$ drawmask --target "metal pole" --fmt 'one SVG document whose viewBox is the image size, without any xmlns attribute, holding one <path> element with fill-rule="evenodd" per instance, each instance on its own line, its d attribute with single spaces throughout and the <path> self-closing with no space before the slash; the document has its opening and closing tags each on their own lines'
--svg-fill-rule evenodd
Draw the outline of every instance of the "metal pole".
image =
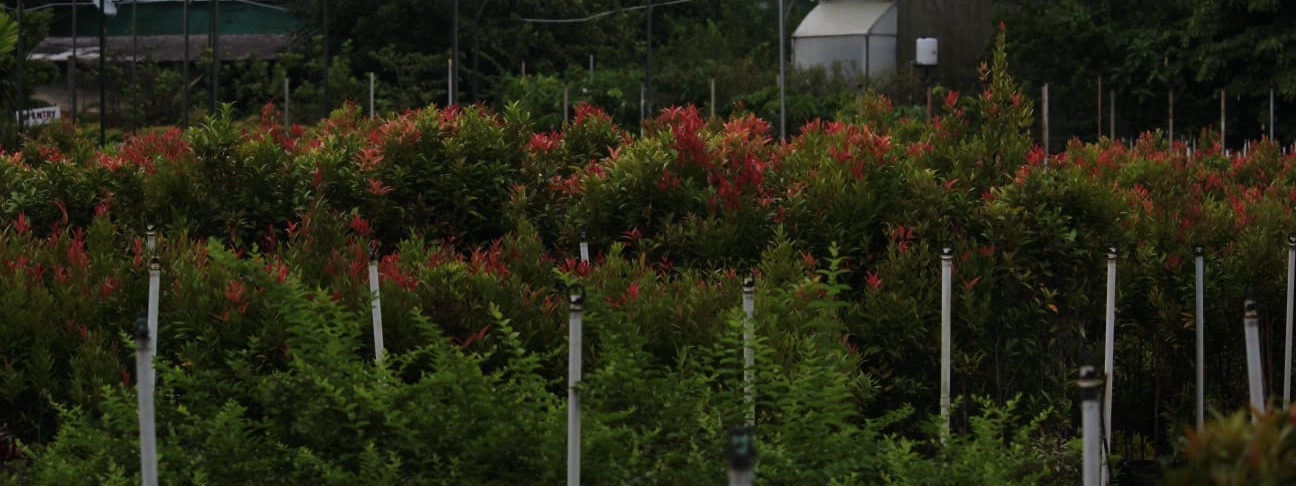
<svg viewBox="0 0 1296 486">
<path fill-rule="evenodd" d="M 1283 403 L 1285 407 L 1290 401 L 1292 370 L 1292 355 L 1293 323 L 1296 316 L 1296 233 L 1291 233 L 1287 237 L 1289 262 L 1288 269 L 1287 298 L 1286 329 L 1285 337 Z"/>
<path fill-rule="evenodd" d="M 454 68 L 452 59 L 447 61 L 447 78 L 448 82 L 447 101 L 446 107 L 454 106 L 453 79 L 452 81 Z"/>
<path fill-rule="evenodd" d="M 1174 139 L 1174 92 L 1172 88 L 1169 92 L 1169 117 L 1168 138 L 1172 143 Z"/>
<path fill-rule="evenodd" d="M 284 103 L 283 121 L 285 130 L 289 130 L 290 126 L 290 80 L 286 75 L 283 81 Z"/>
<path fill-rule="evenodd" d="M 1046 155 L 1050 153 L 1049 146 L 1049 87 L 1046 82 L 1043 86 L 1042 102 L 1043 100 L 1042 115 L 1042 135 L 1044 151 Z"/>
<path fill-rule="evenodd" d="M 587 239 L 587 235 L 585 230 L 581 230 L 580 234 L 580 238 L 579 249 L 581 262 L 588 264 L 590 261 L 590 256 L 589 247 Z"/>
<path fill-rule="evenodd" d="M 1106 320 L 1104 351 L 1104 368 L 1105 384 L 1103 414 L 1103 426 L 1106 450 L 1111 451 L 1111 417 L 1112 411 L 1111 407 L 1113 391 L 1114 375 L 1113 363 L 1114 359 L 1114 350 L 1116 303 L 1116 276 L 1118 249 L 1114 244 L 1108 248 L 1107 257 Z M 1103 476 L 1103 483 L 1107 484 L 1108 470 L 1110 465 L 1106 463 L 1106 455 L 1104 455 L 1102 472 Z"/>
<path fill-rule="evenodd" d="M 563 107 L 563 118 L 564 124 L 569 118 L 569 85 L 564 84 L 562 105 Z"/>
<path fill-rule="evenodd" d="M 1275 93 L 1272 88 L 1269 93 L 1269 117 L 1268 134 L 1270 140 L 1274 140 L 1275 112 Z"/>
<path fill-rule="evenodd" d="M 184 58 L 182 70 L 182 102 L 183 106 L 182 127 L 187 128 L 189 124 L 190 96 L 190 81 L 189 76 L 190 54 L 190 0 L 184 0 L 183 5 L 183 16 Z"/>
<path fill-rule="evenodd" d="M 77 120 L 78 106 L 78 88 L 76 80 L 76 73 L 78 61 L 78 12 L 79 6 L 73 3 L 72 10 L 72 51 L 69 66 L 69 83 L 71 90 L 71 119 L 74 126 Z"/>
<path fill-rule="evenodd" d="M 1116 139 L 1115 135 L 1116 107 L 1114 89 L 1109 92 L 1109 136 L 1114 142 Z"/>
<path fill-rule="evenodd" d="M 1196 346 L 1196 420 L 1198 430 L 1203 429 L 1205 416 L 1204 409 L 1205 359 L 1204 340 L 1204 248 L 1201 244 L 1193 248 L 1195 264 L 1195 314 Z"/>
<path fill-rule="evenodd" d="M 458 31 L 459 11 L 459 0 L 452 1 L 452 51 L 451 62 L 450 85 L 450 93 L 451 105 L 457 99 L 456 92 L 458 87 L 457 70 L 457 64 L 459 52 L 459 35 Z"/>
<path fill-rule="evenodd" d="M 1100 460 L 1101 454 L 1101 435 L 1100 425 L 1101 415 L 1099 398 L 1101 381 L 1097 377 L 1095 369 L 1091 366 L 1081 366 L 1079 373 L 1079 385 L 1081 392 L 1082 400 L 1083 442 L 1083 464 L 1082 477 L 1084 486 L 1099 486 L 1101 466 Z"/>
<path fill-rule="evenodd" d="M 218 113 L 219 107 L 219 67 L 220 61 L 219 38 L 220 25 L 219 20 L 219 8 L 220 0 L 210 0 L 210 11 L 212 12 L 211 27 L 212 69 L 211 74 L 211 115 L 214 116 Z"/>
<path fill-rule="evenodd" d="M 950 403 L 951 353 L 951 325 L 953 248 L 947 244 L 942 250 L 941 257 L 941 346 L 940 405 L 940 409 L 943 423 L 942 442 L 950 432 L 950 419 L 949 415 Z"/>
<path fill-rule="evenodd" d="M 23 4 L 22 0 L 17 0 L 16 18 L 17 28 L 16 59 L 16 76 L 17 92 L 16 107 L 18 114 L 18 123 L 17 132 L 20 137 L 24 130 L 25 105 L 26 94 L 24 89 L 25 65 L 25 55 L 23 45 L 23 31 L 22 27 L 23 19 Z"/>
<path fill-rule="evenodd" d="M 785 90 L 786 80 L 785 28 L 785 19 L 784 0 L 779 0 L 779 26 L 778 30 L 779 34 L 779 88 L 780 110 L 780 140 L 786 139 L 786 94 Z"/>
<path fill-rule="evenodd" d="M 1227 146 L 1225 141 L 1226 127 L 1226 91 L 1221 88 L 1220 95 L 1220 141 L 1221 147 L 1226 151 Z"/>
<path fill-rule="evenodd" d="M 590 89 L 593 90 L 594 78 L 594 74 L 595 58 L 594 54 L 590 54 L 589 59 L 589 77 Z"/>
<path fill-rule="evenodd" d="M 369 259 L 368 273 L 369 279 L 369 288 L 371 296 L 371 306 L 375 361 L 382 361 L 384 351 L 381 304 L 379 282 L 377 247 L 375 245 L 370 248 Z"/>
<path fill-rule="evenodd" d="M 369 74 L 369 117 L 372 118 L 374 117 L 375 109 L 375 73 L 371 72 Z"/>
<path fill-rule="evenodd" d="M 141 485 L 146 486 L 157 486 L 157 472 L 156 439 L 154 409 L 154 388 L 155 380 L 151 369 L 153 356 L 152 344 L 150 340 L 149 327 L 147 323 L 137 321 L 135 336 L 136 340 L 137 403 L 138 407 L 141 472 Z"/>
<path fill-rule="evenodd" d="M 130 69 L 130 80 L 132 100 L 131 129 L 133 130 L 138 127 L 138 119 L 139 109 L 138 96 L 139 86 L 137 78 L 138 42 L 137 15 L 138 0 L 133 0 L 131 6 L 132 55 Z"/>
<path fill-rule="evenodd" d="M 710 114 L 713 119 L 716 115 L 716 99 L 715 78 L 711 77 L 709 82 L 710 92 Z"/>
<path fill-rule="evenodd" d="M 648 113 L 652 113 L 652 99 L 653 65 L 652 61 L 653 45 L 652 25 L 653 11 L 653 0 L 648 0 L 647 4 L 646 27 L 646 32 L 647 36 L 646 43 L 647 52 L 646 67 L 646 77 L 644 93 L 644 102 Z"/>
<path fill-rule="evenodd" d="M 741 304 L 745 315 L 743 335 L 744 347 L 743 351 L 744 361 L 744 395 L 748 410 L 745 423 L 749 427 L 754 426 L 755 421 L 754 378 L 754 349 L 752 344 L 754 340 L 754 322 L 755 288 L 754 276 L 747 276 L 742 283 L 743 300 Z"/>
<path fill-rule="evenodd" d="M 160 296 L 160 263 L 155 253 L 156 243 L 156 233 L 151 225 L 146 230 L 146 248 L 153 255 L 150 261 L 150 278 L 148 292 L 149 303 L 147 313 L 149 335 L 152 339 L 153 348 L 156 353 L 159 333 L 158 326 L 158 307 Z"/>
<path fill-rule="evenodd" d="M 330 112 L 329 79 L 329 71 L 331 66 L 329 28 L 329 0 L 322 0 L 322 19 L 323 41 L 322 51 L 324 59 L 323 69 L 322 90 L 324 115 L 328 116 Z"/>
<path fill-rule="evenodd" d="M 1258 314 L 1255 301 L 1249 288 L 1244 306 L 1244 327 L 1247 357 L 1247 368 L 1249 381 L 1250 399 L 1250 404 L 1253 410 L 1253 417 L 1257 417 L 1265 412 L 1265 405 L 1263 388 L 1258 327 Z"/>
<path fill-rule="evenodd" d="M 1102 133 L 1103 105 L 1102 77 L 1098 76 L 1098 93 L 1097 116 L 1097 138 L 1101 139 Z"/>
<path fill-rule="evenodd" d="M 577 390 L 582 374 L 582 307 L 585 293 L 583 285 L 575 284 L 569 290 L 569 353 L 568 398 L 567 476 L 567 486 L 580 486 L 581 423 L 580 398 Z"/>
<path fill-rule="evenodd" d="M 106 31 L 107 15 L 105 11 L 104 0 L 98 0 L 100 5 L 99 30 L 100 30 L 99 43 L 99 71 L 98 75 L 99 79 L 99 95 L 100 101 L 99 112 L 99 130 L 100 134 L 99 141 L 101 146 L 106 145 L 106 89 L 105 82 L 106 65 L 105 61 L 106 53 Z"/>
</svg>

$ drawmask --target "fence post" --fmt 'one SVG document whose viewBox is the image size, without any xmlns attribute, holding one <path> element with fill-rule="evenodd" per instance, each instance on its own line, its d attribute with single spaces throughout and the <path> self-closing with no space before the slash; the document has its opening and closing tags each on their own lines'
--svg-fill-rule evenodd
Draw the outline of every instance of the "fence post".
<svg viewBox="0 0 1296 486">
<path fill-rule="evenodd" d="M 1247 357 L 1247 367 L 1249 382 L 1250 404 L 1253 409 L 1253 419 L 1265 412 L 1265 403 L 1263 393 L 1263 387 L 1258 326 L 1258 314 L 1252 290 L 1248 287 L 1244 308 L 1244 327 Z"/>
<path fill-rule="evenodd" d="M 743 351 L 744 361 L 744 393 L 747 410 L 746 425 L 749 427 L 754 426 L 755 416 L 755 406 L 753 382 L 754 378 L 754 350 L 752 345 L 754 338 L 754 324 L 755 288 L 754 277 L 748 276 L 742 282 L 743 301 L 742 306 L 745 315 L 743 337 L 744 347 Z"/>
<path fill-rule="evenodd" d="M 369 275 L 369 288 L 371 296 L 371 306 L 375 362 L 382 361 L 384 348 L 383 338 L 382 315 L 379 282 L 377 244 L 371 246 L 369 256 L 368 277 Z"/>
<path fill-rule="evenodd" d="M 581 425 L 580 398 L 577 388 L 582 376 L 582 308 L 585 295 L 584 287 L 578 283 L 569 287 L 569 352 L 568 397 L 567 478 L 567 486 L 580 486 Z"/>
<path fill-rule="evenodd" d="M 953 251 L 951 245 L 947 244 L 942 248 L 941 261 L 941 323 L 940 374 L 940 410 L 943 422 L 942 441 L 945 441 L 950 432 L 950 400 L 951 356 L 951 320 L 952 298 L 952 273 Z"/>
<path fill-rule="evenodd" d="M 1287 238 L 1289 263 L 1288 268 L 1287 295 L 1286 330 L 1284 344 L 1285 348 L 1284 359 L 1284 368 L 1283 403 L 1285 407 L 1290 401 L 1292 370 L 1292 355 L 1293 323 L 1296 316 L 1296 233 L 1289 233 Z"/>
<path fill-rule="evenodd" d="M 1103 427 L 1106 450 L 1111 451 L 1111 422 L 1114 375 L 1113 363 L 1114 359 L 1115 319 L 1116 307 L 1116 287 L 1118 247 L 1113 244 L 1108 247 L 1107 258 L 1106 318 L 1104 352 L 1104 377 L 1105 385 L 1103 411 Z M 1108 483 L 1110 465 L 1103 455 L 1102 484 Z"/>
<path fill-rule="evenodd" d="M 1195 263 L 1195 315 L 1196 347 L 1196 423 L 1199 431 L 1204 427 L 1204 382 L 1205 378 L 1204 345 L 1204 247 L 1200 244 L 1194 246 L 1193 250 Z"/>
<path fill-rule="evenodd" d="M 1081 390 L 1082 402 L 1083 444 L 1083 464 L 1082 477 L 1084 486 L 1099 486 L 1100 471 L 1101 443 L 1102 434 L 1100 428 L 1101 413 L 1099 397 L 1101 380 L 1097 378 L 1094 366 L 1080 366 L 1078 384 Z"/>
</svg>

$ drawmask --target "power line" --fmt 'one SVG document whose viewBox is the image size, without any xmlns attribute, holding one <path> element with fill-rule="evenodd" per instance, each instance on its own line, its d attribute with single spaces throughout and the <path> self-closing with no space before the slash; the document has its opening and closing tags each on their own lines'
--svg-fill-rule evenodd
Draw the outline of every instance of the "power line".
<svg viewBox="0 0 1296 486">
<path fill-rule="evenodd" d="M 649 5 L 642 5 L 640 6 L 626 7 L 621 9 L 603 12 L 595 14 L 582 18 L 558 19 L 513 18 L 509 20 L 532 23 L 578 23 L 592 20 L 614 14 L 636 10 L 648 9 Z M 675 0 L 663 3 L 653 3 L 652 7 L 660 7 L 692 2 L 696 0 Z"/>
</svg>

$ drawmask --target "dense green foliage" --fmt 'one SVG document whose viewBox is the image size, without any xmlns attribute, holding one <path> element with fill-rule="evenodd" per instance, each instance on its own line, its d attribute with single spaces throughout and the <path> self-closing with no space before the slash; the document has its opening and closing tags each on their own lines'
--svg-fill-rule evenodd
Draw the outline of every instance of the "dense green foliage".
<svg viewBox="0 0 1296 486">
<path fill-rule="evenodd" d="M 136 470 L 130 331 L 146 300 L 146 224 L 157 225 L 162 276 L 159 432 L 163 476 L 176 482 L 550 484 L 562 476 L 567 284 L 586 288 L 585 478 L 592 483 L 702 484 L 720 482 L 723 432 L 743 422 L 741 277 L 756 276 L 756 417 L 761 479 L 776 484 L 1075 484 L 1078 471 L 1073 381 L 1075 366 L 1101 349 L 1105 252 L 1110 243 L 1120 246 L 1114 453 L 1129 458 L 1167 454 L 1192 414 L 1192 244 L 1207 247 L 1208 406 L 1228 410 L 1243 402 L 1241 337 L 1235 323 L 1244 286 L 1254 285 L 1260 306 L 1268 371 L 1279 368 L 1283 245 L 1296 192 L 1296 159 L 1264 141 L 1247 154 L 1224 154 L 1216 143 L 1194 153 L 1150 134 L 1134 143 L 1073 144 L 1051 157 L 1030 142 L 1033 108 L 1008 74 L 1003 31 L 975 95 L 948 93 L 931 123 L 906 116 L 882 96 L 860 96 L 834 121 L 815 120 L 783 144 L 772 139 L 768 122 L 752 115 L 704 119 L 695 107 L 667 107 L 634 138 L 596 107 L 582 105 L 560 131 L 540 131 L 516 104 L 498 115 L 478 106 L 418 110 L 370 119 L 351 104 L 313 127 L 283 127 L 272 105 L 256 123 L 235 123 L 227 111 L 192 128 L 153 131 L 100 151 L 64 124 L 43 128 L 20 150 L 0 154 L 0 343 L 0 424 L 23 441 L 25 460 L 10 462 L 4 477 L 25 484 L 130 483 Z M 933 432 L 938 392 L 939 248 L 954 247 L 954 411 L 950 437 Z M 371 243 L 378 247 L 387 359 L 374 365 L 365 270 Z M 594 251 L 590 264 L 575 258 L 582 230 Z"/>
</svg>

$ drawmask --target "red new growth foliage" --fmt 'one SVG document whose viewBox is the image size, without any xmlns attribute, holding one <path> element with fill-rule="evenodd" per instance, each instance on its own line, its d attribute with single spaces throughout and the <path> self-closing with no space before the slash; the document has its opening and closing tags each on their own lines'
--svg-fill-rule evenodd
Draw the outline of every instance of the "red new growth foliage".
<svg viewBox="0 0 1296 486">
<path fill-rule="evenodd" d="M 20 212 L 15 222 L 15 228 L 17 232 L 21 235 L 27 234 L 30 230 L 30 223 L 26 216 L 24 212 Z"/>
<path fill-rule="evenodd" d="M 574 125 L 581 125 L 591 119 L 610 123 L 611 119 L 609 115 L 600 108 L 587 102 L 579 102 L 574 109 L 575 114 L 574 121 Z"/>
<path fill-rule="evenodd" d="M 537 133 L 533 135 L 527 146 L 528 151 L 533 154 L 549 153 L 557 150 L 560 146 L 563 136 L 562 132 L 553 131 L 545 133 Z"/>
<path fill-rule="evenodd" d="M 392 254 L 383 257 L 379 264 L 379 272 L 383 279 L 394 283 L 400 287 L 409 290 L 415 289 L 419 283 L 418 279 L 402 271 L 400 267 L 400 258 L 399 254 Z"/>
<path fill-rule="evenodd" d="M 866 273 L 866 284 L 872 289 L 876 290 L 882 285 L 883 281 L 882 278 L 875 272 L 871 271 Z"/>
<path fill-rule="evenodd" d="M 350 222 L 351 229 L 361 236 L 367 237 L 371 235 L 372 231 L 367 220 L 366 220 L 357 213 L 353 217 Z"/>
<path fill-rule="evenodd" d="M 380 179 L 375 179 L 371 178 L 366 180 L 368 184 L 367 191 L 372 194 L 379 196 L 385 195 L 391 192 L 393 188 L 384 185 Z"/>
</svg>

